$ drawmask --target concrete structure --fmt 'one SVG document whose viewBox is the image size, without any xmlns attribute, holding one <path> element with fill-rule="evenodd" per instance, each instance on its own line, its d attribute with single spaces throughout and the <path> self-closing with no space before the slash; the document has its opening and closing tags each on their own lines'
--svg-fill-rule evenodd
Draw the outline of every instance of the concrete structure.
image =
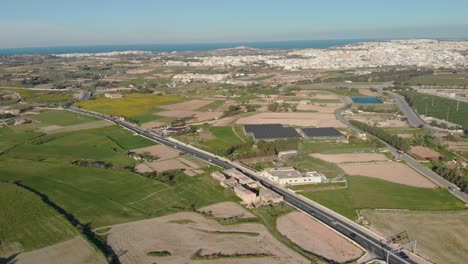
<svg viewBox="0 0 468 264">
<path fill-rule="evenodd" d="M 257 202 L 257 194 L 250 190 L 244 187 L 243 185 L 239 184 L 235 186 L 234 187 L 234 191 L 237 196 L 242 199 L 245 204 L 253 204 Z"/>
<path fill-rule="evenodd" d="M 277 182 L 282 185 L 291 185 L 306 184 L 321 183 L 325 177 L 324 175 L 318 172 L 314 171 L 303 174 L 299 171 L 291 167 L 284 167 L 282 168 L 273 168 L 267 169 L 259 173 L 259 175 L 264 177 L 270 180 Z"/>
<path fill-rule="evenodd" d="M 277 203 L 283 201 L 282 196 L 268 189 L 263 186 L 258 182 L 251 179 L 241 172 L 236 169 L 232 168 L 224 171 L 223 173 L 219 172 L 213 172 L 211 175 L 212 177 L 220 182 L 220 185 L 226 188 L 232 188 L 234 192 L 238 197 L 242 199 L 243 203 L 251 207 L 259 206 L 265 204 Z M 261 191 L 257 191 L 258 188 Z"/>
<path fill-rule="evenodd" d="M 289 158 L 295 156 L 299 155 L 298 154 L 298 151 L 296 150 L 291 150 L 287 151 L 280 151 L 278 154 L 278 158 Z"/>
<path fill-rule="evenodd" d="M 123 96 L 122 94 L 114 93 L 106 93 L 103 95 L 107 98 L 115 99 L 122 98 Z"/>
</svg>

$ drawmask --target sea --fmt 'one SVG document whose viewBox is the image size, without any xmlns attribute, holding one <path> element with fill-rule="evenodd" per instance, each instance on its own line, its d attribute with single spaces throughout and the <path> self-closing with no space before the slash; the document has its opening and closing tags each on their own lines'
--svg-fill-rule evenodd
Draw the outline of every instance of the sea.
<svg viewBox="0 0 468 264">
<path fill-rule="evenodd" d="M 44 47 L 22 48 L 12 48 L 0 49 L 0 55 L 44 54 L 58 54 L 81 53 L 99 53 L 117 51 L 131 51 L 129 50 L 147 51 L 155 53 L 190 51 L 205 51 L 219 49 L 232 48 L 242 46 L 247 46 L 252 48 L 265 49 L 294 49 L 317 48 L 327 48 L 335 46 L 340 46 L 365 41 L 369 41 L 372 39 L 342 39 L 340 40 L 311 40 L 289 41 L 255 42 L 242 42 L 220 43 L 205 43 L 183 44 L 145 44 L 123 45 L 106 45 L 84 46 L 66 46 Z"/>
</svg>

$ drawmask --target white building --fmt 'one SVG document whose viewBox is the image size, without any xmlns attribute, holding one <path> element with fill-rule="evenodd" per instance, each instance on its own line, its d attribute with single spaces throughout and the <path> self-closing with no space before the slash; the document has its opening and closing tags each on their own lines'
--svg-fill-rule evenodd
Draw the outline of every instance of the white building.
<svg viewBox="0 0 468 264">
<path fill-rule="evenodd" d="M 291 167 L 285 167 L 281 168 L 272 169 L 274 168 L 267 169 L 259 173 L 259 175 L 264 177 L 270 180 L 277 182 L 282 185 L 289 185 L 308 184 L 321 183 L 326 177 L 321 173 L 314 171 L 303 174 L 299 171 Z"/>
</svg>

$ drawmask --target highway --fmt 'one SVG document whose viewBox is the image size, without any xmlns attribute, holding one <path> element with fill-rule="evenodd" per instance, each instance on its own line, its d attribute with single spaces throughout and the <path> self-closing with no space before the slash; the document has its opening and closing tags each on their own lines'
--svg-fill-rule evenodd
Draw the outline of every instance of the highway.
<svg viewBox="0 0 468 264">
<path fill-rule="evenodd" d="M 380 242 L 382 238 L 354 222 L 308 199 L 302 197 L 283 187 L 277 185 L 263 178 L 259 177 L 253 172 L 246 169 L 234 163 L 210 153 L 195 148 L 160 136 L 109 116 L 94 112 L 74 107 L 67 107 L 68 110 L 84 114 L 93 116 L 113 122 L 135 133 L 170 147 L 187 154 L 192 155 L 205 161 L 225 169 L 236 168 L 254 180 L 259 181 L 261 184 L 283 196 L 285 201 L 329 226 L 338 232 L 346 236 L 360 245 L 373 255 L 385 260 L 388 253 L 394 250 L 389 246 Z M 397 254 L 389 253 L 389 263 L 402 264 L 407 264 L 420 263 L 419 259 L 412 254 L 407 254 L 410 256 L 401 256 Z"/>
</svg>

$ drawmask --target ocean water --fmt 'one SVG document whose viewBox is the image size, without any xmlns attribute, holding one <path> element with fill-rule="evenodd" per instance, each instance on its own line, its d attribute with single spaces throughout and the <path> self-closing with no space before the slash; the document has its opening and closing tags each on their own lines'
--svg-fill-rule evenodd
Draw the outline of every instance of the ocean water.
<svg viewBox="0 0 468 264">
<path fill-rule="evenodd" d="M 232 48 L 240 46 L 245 46 L 262 49 L 293 49 L 316 48 L 328 48 L 334 46 L 338 46 L 370 40 L 368 39 L 344 39 L 342 40 L 315 40 L 293 41 L 258 42 L 244 42 L 222 43 L 208 43 L 186 44 L 146 44 L 124 45 L 108 45 L 86 46 L 66 46 L 48 47 L 26 48 L 16 48 L 0 49 L 0 55 L 42 54 L 56 54 L 79 53 L 96 53 L 118 51 L 126 51 L 130 50 L 149 51 L 155 53 L 179 51 L 205 51 L 217 49 Z"/>
</svg>

